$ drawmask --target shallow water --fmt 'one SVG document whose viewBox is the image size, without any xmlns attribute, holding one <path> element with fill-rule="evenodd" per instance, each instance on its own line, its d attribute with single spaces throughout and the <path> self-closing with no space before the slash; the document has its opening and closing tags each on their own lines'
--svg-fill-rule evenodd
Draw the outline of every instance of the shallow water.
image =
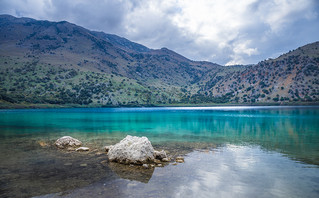
<svg viewBox="0 0 319 198">
<path fill-rule="evenodd" d="M 209 197 L 212 193 L 217 196 L 227 197 L 319 197 L 319 111 L 319 107 L 223 107 L 205 108 L 148 108 L 86 109 L 10 110 L 0 110 L 0 169 L 0 195 L 4 197 L 27 197 L 34 196 L 57 197 L 87 197 L 88 195 L 96 197 L 195 197 Z M 148 137 L 156 149 L 165 149 L 172 156 L 185 155 L 185 163 L 176 165 L 168 164 L 164 167 L 147 170 L 136 167 L 127 167 L 108 163 L 105 154 L 101 154 L 103 146 L 114 144 L 124 138 L 127 134 Z M 65 135 L 69 135 L 81 140 L 85 145 L 91 148 L 90 153 L 63 152 L 58 150 L 52 145 L 56 139 Z"/>
</svg>

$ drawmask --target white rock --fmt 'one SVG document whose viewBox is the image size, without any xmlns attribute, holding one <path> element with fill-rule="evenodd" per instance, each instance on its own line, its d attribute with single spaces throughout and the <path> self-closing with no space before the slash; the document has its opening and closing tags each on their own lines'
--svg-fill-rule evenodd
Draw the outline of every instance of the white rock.
<svg viewBox="0 0 319 198">
<path fill-rule="evenodd" d="M 58 148 L 62 149 L 70 147 L 78 147 L 82 145 L 82 142 L 76 139 L 69 136 L 65 136 L 60 138 L 55 142 L 55 144 Z"/>
<path fill-rule="evenodd" d="M 139 137 L 127 135 L 125 138 L 118 143 L 114 145 L 109 149 L 108 154 L 107 154 L 110 161 L 113 161 L 126 164 L 142 164 L 146 162 L 153 162 L 154 160 L 154 151 L 153 147 L 147 137 Z"/>
<path fill-rule="evenodd" d="M 89 151 L 89 148 L 87 147 L 80 147 L 75 150 L 77 151 Z"/>
</svg>

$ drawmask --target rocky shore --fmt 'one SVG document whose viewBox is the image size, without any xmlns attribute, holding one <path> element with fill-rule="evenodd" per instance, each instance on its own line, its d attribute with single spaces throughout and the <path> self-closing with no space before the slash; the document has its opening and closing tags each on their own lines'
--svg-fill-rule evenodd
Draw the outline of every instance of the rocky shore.
<svg viewBox="0 0 319 198">
<path fill-rule="evenodd" d="M 167 152 L 163 150 L 159 151 L 155 150 L 150 142 L 147 137 L 140 137 L 128 135 L 118 143 L 114 145 L 110 145 L 104 146 L 104 150 L 107 157 L 107 160 L 102 161 L 105 164 L 112 162 L 114 168 L 114 163 L 116 163 L 130 166 L 131 167 L 135 166 L 139 166 L 146 169 L 150 169 L 156 167 L 162 167 L 170 163 L 174 163 L 175 164 L 184 162 L 184 158 L 181 156 L 177 156 L 174 161 L 171 156 L 167 155 Z M 90 151 L 90 148 L 82 146 L 82 142 L 70 136 L 64 136 L 55 141 L 55 146 L 59 149 L 64 149 L 62 150 L 72 151 L 85 152 Z M 98 155 L 102 155 L 104 153 L 97 152 Z"/>
</svg>

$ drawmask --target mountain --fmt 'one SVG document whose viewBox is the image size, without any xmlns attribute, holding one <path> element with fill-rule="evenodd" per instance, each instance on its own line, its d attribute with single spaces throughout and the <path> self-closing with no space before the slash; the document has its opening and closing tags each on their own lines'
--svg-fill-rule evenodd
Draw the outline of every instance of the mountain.
<svg viewBox="0 0 319 198">
<path fill-rule="evenodd" d="M 16 107 L 48 105 L 120 106 L 135 106 L 192 104 L 235 103 L 271 103 L 279 101 L 289 102 L 312 101 L 318 102 L 318 84 L 317 80 L 318 66 L 318 42 L 297 49 L 273 60 L 263 61 L 255 65 L 226 67 L 213 63 L 202 61 L 192 61 L 166 48 L 158 49 L 150 49 L 142 45 L 115 35 L 92 31 L 65 21 L 57 22 L 41 21 L 28 18 L 18 18 L 8 15 L 0 15 L 0 103 L 2 107 Z"/>
<path fill-rule="evenodd" d="M 315 42 L 304 46 L 283 55 L 275 59 L 271 59 L 262 61 L 255 65 L 248 66 L 242 71 L 235 72 L 228 75 L 213 86 L 209 84 L 205 84 L 205 91 L 209 91 L 213 96 L 222 96 L 228 93 L 233 95 L 232 101 L 241 103 L 251 102 L 249 103 L 262 102 L 296 102 L 301 101 L 318 102 L 319 92 L 319 42 Z"/>
</svg>

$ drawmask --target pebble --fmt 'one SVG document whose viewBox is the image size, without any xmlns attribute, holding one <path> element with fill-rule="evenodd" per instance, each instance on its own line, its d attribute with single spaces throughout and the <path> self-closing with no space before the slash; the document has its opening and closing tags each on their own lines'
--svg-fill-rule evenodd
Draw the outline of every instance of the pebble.
<svg viewBox="0 0 319 198">
<path fill-rule="evenodd" d="M 162 162 L 169 162 L 171 160 L 168 158 L 164 158 L 163 157 Z"/>
<path fill-rule="evenodd" d="M 179 163 L 184 163 L 184 158 L 180 156 L 179 156 L 177 157 L 176 157 L 175 161 Z"/>
<path fill-rule="evenodd" d="M 71 163 L 66 163 L 63 165 L 67 166 L 71 166 L 73 164 Z"/>
<path fill-rule="evenodd" d="M 150 168 L 149 167 L 149 164 L 143 164 L 142 167 L 146 169 Z"/>
<path fill-rule="evenodd" d="M 89 151 L 89 148 L 87 147 L 80 147 L 75 150 L 77 151 Z"/>
<path fill-rule="evenodd" d="M 41 147 L 45 147 L 49 145 L 43 141 L 38 141 L 38 142 Z"/>
<path fill-rule="evenodd" d="M 154 159 L 154 163 L 159 164 L 161 163 L 161 161 L 157 159 Z"/>
<path fill-rule="evenodd" d="M 85 164 L 80 164 L 81 167 L 86 167 L 88 165 L 84 163 Z"/>
</svg>

